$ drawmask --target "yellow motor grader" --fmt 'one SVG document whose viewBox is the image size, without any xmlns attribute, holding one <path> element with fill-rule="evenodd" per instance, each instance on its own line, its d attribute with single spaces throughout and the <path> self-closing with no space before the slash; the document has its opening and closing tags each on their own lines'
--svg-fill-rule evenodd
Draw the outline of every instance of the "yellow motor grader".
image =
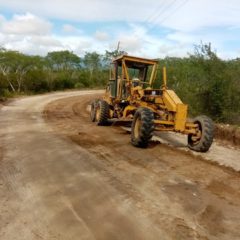
<svg viewBox="0 0 240 240">
<path fill-rule="evenodd" d="M 188 135 L 188 147 L 193 150 L 201 152 L 207 152 L 213 141 L 213 134 L 214 126 L 211 119 L 203 115 L 191 120 L 187 118 L 187 114 L 188 106 L 181 101 L 174 91 L 167 88 L 166 69 L 163 67 L 163 84 L 159 89 L 154 89 L 153 85 L 157 75 L 158 61 L 126 55 L 122 55 L 114 59 L 111 65 L 110 72 L 110 78 L 104 96 L 100 99 L 96 99 L 92 101 L 91 106 L 90 117 L 92 122 L 97 122 L 98 125 L 107 125 L 109 121 L 131 122 L 131 143 L 137 147 L 147 147 L 150 139 L 151 139 L 154 131 L 172 131 Z"/>
</svg>

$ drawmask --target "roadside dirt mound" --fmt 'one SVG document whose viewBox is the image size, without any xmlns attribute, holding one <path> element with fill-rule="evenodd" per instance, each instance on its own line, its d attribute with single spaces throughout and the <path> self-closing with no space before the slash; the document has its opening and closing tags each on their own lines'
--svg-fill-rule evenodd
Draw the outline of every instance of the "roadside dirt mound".
<svg viewBox="0 0 240 240">
<path fill-rule="evenodd" d="M 216 124 L 215 127 L 215 138 L 225 141 L 227 141 L 235 145 L 240 145 L 240 127 L 230 125 L 222 124 Z"/>
</svg>

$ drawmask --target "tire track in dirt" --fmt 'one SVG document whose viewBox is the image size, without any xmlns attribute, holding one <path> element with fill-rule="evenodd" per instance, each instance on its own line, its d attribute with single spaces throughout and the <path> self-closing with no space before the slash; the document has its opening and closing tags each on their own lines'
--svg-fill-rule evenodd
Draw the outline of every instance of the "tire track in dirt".
<svg viewBox="0 0 240 240">
<path fill-rule="evenodd" d="M 95 156 L 96 161 L 91 161 L 91 165 L 104 176 L 106 182 L 115 188 L 122 196 L 126 204 L 130 207 L 135 207 L 143 216 L 151 221 L 153 227 L 162 229 L 168 235 L 168 239 L 239 239 L 240 218 L 238 213 L 240 209 L 240 198 L 239 173 L 227 168 L 207 161 L 186 152 L 178 150 L 157 142 L 151 142 L 149 149 L 134 148 L 130 143 L 130 136 L 125 131 L 118 127 L 99 127 L 90 122 L 86 107 L 94 96 L 83 96 L 64 99 L 53 102 L 46 107 L 44 113 L 45 119 L 59 136 L 70 139 L 81 147 Z"/>
</svg>

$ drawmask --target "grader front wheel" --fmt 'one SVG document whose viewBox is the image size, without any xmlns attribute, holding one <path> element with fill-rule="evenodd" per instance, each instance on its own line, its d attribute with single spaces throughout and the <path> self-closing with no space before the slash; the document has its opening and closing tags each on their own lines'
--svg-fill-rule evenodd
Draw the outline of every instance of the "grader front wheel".
<svg viewBox="0 0 240 240">
<path fill-rule="evenodd" d="M 189 134 L 188 137 L 188 147 L 193 150 L 199 152 L 207 152 L 211 145 L 213 141 L 214 129 L 214 125 L 212 120 L 206 116 L 200 116 L 194 119 L 194 123 L 198 124 L 197 134 Z"/>
<path fill-rule="evenodd" d="M 154 128 L 154 124 L 153 119 L 154 121 L 154 115 L 152 111 L 150 109 L 146 108 L 140 108 L 135 112 L 134 117 L 132 124 L 131 137 L 131 142 L 134 146 L 143 148 L 147 147 L 149 140 L 151 139 Z"/>
</svg>

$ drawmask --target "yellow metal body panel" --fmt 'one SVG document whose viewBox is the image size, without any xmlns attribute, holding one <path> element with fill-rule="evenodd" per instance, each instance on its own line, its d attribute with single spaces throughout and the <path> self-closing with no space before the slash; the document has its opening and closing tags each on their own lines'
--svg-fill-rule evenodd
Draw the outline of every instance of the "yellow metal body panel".
<svg viewBox="0 0 240 240">
<path fill-rule="evenodd" d="M 131 111 L 136 110 L 136 107 L 134 106 L 129 105 L 126 107 L 125 108 L 123 112 L 123 118 L 126 118 L 128 116 L 129 112 L 133 112 Z"/>
<path fill-rule="evenodd" d="M 187 110 L 188 106 L 184 104 L 177 104 L 177 109 L 175 117 L 175 125 L 174 127 L 176 131 L 184 132 L 183 131 L 185 130 L 185 126 L 187 117 Z"/>
<path fill-rule="evenodd" d="M 170 121 L 162 120 L 154 120 L 155 125 L 156 124 L 169 125 L 174 125 L 174 122 Z"/>
<path fill-rule="evenodd" d="M 153 66 L 153 68 L 150 79 L 149 84 L 151 86 L 152 86 L 156 78 L 157 68 L 157 64 L 156 62 Z"/>
<path fill-rule="evenodd" d="M 155 103 L 158 104 L 163 104 L 163 100 L 162 97 L 155 97 Z"/>
<path fill-rule="evenodd" d="M 170 90 L 166 90 L 164 91 L 163 92 L 163 101 L 169 111 L 171 111 L 176 112 L 177 110 L 177 104 L 183 104 L 179 97 L 176 95 L 174 91 Z"/>
<path fill-rule="evenodd" d="M 163 89 L 166 90 L 167 86 L 167 78 L 166 67 L 163 67 Z"/>
<path fill-rule="evenodd" d="M 156 63 L 158 63 L 158 60 L 150 59 L 143 58 L 127 55 L 122 55 L 118 57 L 116 57 L 113 61 L 113 62 L 120 61 L 124 60 L 134 62 L 138 62 L 146 64 L 153 65 Z"/>
</svg>

